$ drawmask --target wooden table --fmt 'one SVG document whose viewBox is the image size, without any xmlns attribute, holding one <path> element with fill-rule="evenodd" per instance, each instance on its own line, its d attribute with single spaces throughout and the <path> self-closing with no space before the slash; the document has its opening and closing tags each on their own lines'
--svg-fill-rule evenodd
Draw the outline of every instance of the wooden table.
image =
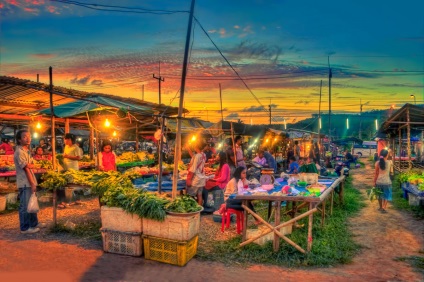
<svg viewBox="0 0 424 282">
<path fill-rule="evenodd" d="M 324 224 L 326 212 L 325 207 L 326 200 L 330 197 L 330 214 L 332 214 L 334 195 L 335 188 L 340 187 L 339 196 L 339 203 L 343 204 L 343 185 L 345 177 L 343 175 L 333 181 L 333 183 L 318 197 L 302 196 L 294 196 L 254 195 L 238 195 L 234 198 L 242 200 L 242 206 L 244 209 L 244 218 L 242 240 L 241 246 L 246 245 L 274 231 L 274 238 L 273 243 L 274 251 L 279 251 L 280 237 L 301 252 L 305 253 L 306 251 L 279 231 L 283 227 L 293 224 L 297 221 L 307 216 L 308 218 L 307 252 L 311 251 L 313 239 L 312 235 L 313 215 L 315 212 L 320 211 L 322 218 L 322 225 Z M 269 207 L 271 207 L 271 203 L 274 202 L 275 214 L 274 226 L 269 223 L 259 215 L 248 208 L 248 202 L 254 200 L 261 200 L 269 202 Z M 268 229 L 267 231 L 250 239 L 247 240 L 247 221 L 249 213 L 257 220 L 263 223 Z M 285 214 L 292 212 L 292 219 L 285 222 L 280 222 L 281 208 L 281 202 L 287 201 L 287 205 L 292 202 L 292 210 Z M 298 209 L 305 206 L 308 206 L 308 211 L 298 215 L 296 215 Z M 297 202 L 302 202 L 298 207 Z M 317 207 L 321 204 L 321 208 Z"/>
</svg>

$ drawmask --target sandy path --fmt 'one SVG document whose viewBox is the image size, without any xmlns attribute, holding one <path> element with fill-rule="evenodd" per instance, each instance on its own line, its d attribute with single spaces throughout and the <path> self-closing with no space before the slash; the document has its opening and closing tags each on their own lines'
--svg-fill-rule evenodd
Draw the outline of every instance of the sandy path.
<svg viewBox="0 0 424 282">
<path fill-rule="evenodd" d="M 351 264 L 327 268 L 297 269 L 258 265 L 245 268 L 234 266 L 228 267 L 220 263 L 191 260 L 186 267 L 178 267 L 154 262 L 143 259 L 102 253 L 101 244 L 84 241 L 67 236 L 60 236 L 43 232 L 35 235 L 21 235 L 12 221 L 16 222 L 17 214 L 0 215 L 0 281 L 49 281 L 53 279 L 63 281 L 229 281 L 239 280 L 244 281 L 380 281 L 424 281 L 422 274 L 415 272 L 407 263 L 394 260 L 396 257 L 418 255 L 418 251 L 424 249 L 424 222 L 413 219 L 409 214 L 390 209 L 388 214 L 377 213 L 377 202 L 369 203 L 350 223 L 351 229 L 355 235 L 355 240 L 364 247 Z M 368 168 L 352 170 L 353 183 L 363 194 L 372 181 L 372 171 Z M 98 217 L 98 207 L 88 204 L 83 208 Z M 44 208 L 39 217 L 48 219 L 51 215 L 51 208 Z M 59 217 L 67 215 L 59 213 Z"/>
</svg>

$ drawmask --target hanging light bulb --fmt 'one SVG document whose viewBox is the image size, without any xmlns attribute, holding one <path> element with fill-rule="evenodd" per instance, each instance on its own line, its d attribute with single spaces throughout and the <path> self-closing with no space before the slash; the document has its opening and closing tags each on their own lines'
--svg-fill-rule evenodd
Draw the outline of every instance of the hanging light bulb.
<svg viewBox="0 0 424 282">
<path fill-rule="evenodd" d="M 113 134 L 114 138 L 117 134 L 116 131 L 114 131 Z"/>
<path fill-rule="evenodd" d="M 110 123 L 108 119 L 106 118 L 104 125 L 106 127 L 110 127 Z"/>
<path fill-rule="evenodd" d="M 196 136 L 194 134 L 191 139 L 192 142 L 196 141 Z"/>
<path fill-rule="evenodd" d="M 41 128 L 41 126 L 40 122 L 37 122 L 36 128 L 39 129 Z"/>
<path fill-rule="evenodd" d="M 34 132 L 33 136 L 34 138 L 38 138 L 38 133 L 36 132 Z"/>
</svg>

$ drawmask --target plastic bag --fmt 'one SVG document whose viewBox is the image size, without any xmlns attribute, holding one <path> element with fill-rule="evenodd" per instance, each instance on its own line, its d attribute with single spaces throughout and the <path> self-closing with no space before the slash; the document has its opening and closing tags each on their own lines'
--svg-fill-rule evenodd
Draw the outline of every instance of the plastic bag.
<svg viewBox="0 0 424 282">
<path fill-rule="evenodd" d="M 30 197 L 28 204 L 27 211 L 29 213 L 38 213 L 39 211 L 39 206 L 37 197 L 35 193 L 33 193 Z"/>
</svg>

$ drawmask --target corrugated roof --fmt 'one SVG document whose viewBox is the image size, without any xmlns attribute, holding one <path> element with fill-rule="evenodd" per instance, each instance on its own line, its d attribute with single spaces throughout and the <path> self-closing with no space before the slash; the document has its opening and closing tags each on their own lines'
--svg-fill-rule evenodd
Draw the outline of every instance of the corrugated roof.
<svg viewBox="0 0 424 282">
<path fill-rule="evenodd" d="M 49 89 L 49 85 L 28 80 L 4 76 L 0 76 L 0 110 L 1 122 L 7 122 L 7 117 L 4 115 L 30 115 L 37 114 L 38 111 L 49 107 L 50 96 Z M 130 113 L 140 119 L 144 116 L 160 114 L 166 110 L 165 116 L 172 116 L 178 114 L 178 108 L 144 101 L 134 98 L 130 98 L 113 95 L 98 93 L 92 93 L 56 86 L 54 86 L 52 91 L 53 95 L 53 105 L 56 106 L 62 105 L 79 100 L 95 100 L 98 105 L 109 106 L 111 105 L 104 105 L 103 102 L 112 100 L 116 101 L 116 105 L 120 104 L 125 105 L 129 104 L 134 106 L 134 112 Z M 144 111 L 138 111 L 141 107 Z"/>
</svg>

